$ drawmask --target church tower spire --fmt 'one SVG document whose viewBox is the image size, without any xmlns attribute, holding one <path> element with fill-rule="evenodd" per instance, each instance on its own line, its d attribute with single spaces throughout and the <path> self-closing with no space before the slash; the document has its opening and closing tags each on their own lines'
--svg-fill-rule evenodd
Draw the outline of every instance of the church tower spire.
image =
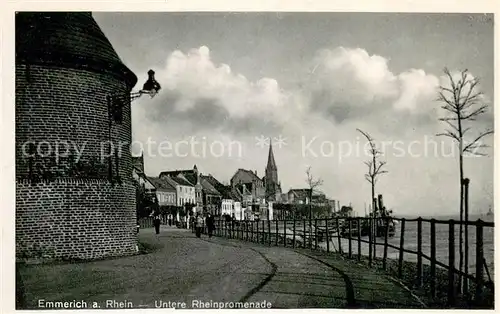
<svg viewBox="0 0 500 314">
<path fill-rule="evenodd" d="M 266 195 L 266 199 L 270 201 L 279 201 L 281 193 L 281 189 L 279 185 L 278 178 L 277 168 L 274 156 L 272 145 L 272 140 L 270 140 L 270 143 L 268 156 L 268 160 L 265 172 L 265 181 Z"/>
<path fill-rule="evenodd" d="M 277 172 L 277 167 L 275 161 L 272 146 L 272 140 L 270 140 L 270 145 L 269 149 L 268 160 L 266 170 L 276 170 Z"/>
</svg>

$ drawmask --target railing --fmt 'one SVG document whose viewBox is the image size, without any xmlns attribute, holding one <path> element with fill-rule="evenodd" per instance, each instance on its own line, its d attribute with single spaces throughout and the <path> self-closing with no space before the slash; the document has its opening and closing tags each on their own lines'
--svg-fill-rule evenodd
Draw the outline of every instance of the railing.
<svg viewBox="0 0 500 314">
<path fill-rule="evenodd" d="M 457 247 L 455 238 L 459 237 L 456 226 L 461 224 L 455 220 L 379 218 L 354 217 L 356 218 L 333 218 L 306 220 L 288 220 L 234 221 L 216 220 L 216 236 L 232 238 L 269 245 L 320 250 L 339 253 L 348 258 L 356 259 L 360 262 L 367 262 L 369 266 L 379 267 L 392 274 L 411 287 L 423 291 L 433 300 L 446 300 L 446 307 L 469 305 L 476 307 L 490 306 L 493 299 L 494 286 L 486 261 L 484 247 L 486 229 L 488 234 L 487 242 L 490 246 L 489 250 L 493 251 L 493 223 L 480 220 L 461 223 L 466 228 L 473 228 L 475 232 L 469 232 L 470 239 L 475 241 L 475 249 L 471 251 L 472 270 L 461 271 L 457 268 Z M 469 241 L 470 246 L 474 245 L 474 241 Z M 489 259 L 493 262 L 493 254 Z"/>
</svg>

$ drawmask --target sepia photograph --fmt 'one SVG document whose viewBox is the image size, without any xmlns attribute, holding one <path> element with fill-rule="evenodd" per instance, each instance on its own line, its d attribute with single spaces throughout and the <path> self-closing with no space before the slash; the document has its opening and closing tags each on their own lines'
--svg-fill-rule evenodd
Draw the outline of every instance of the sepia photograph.
<svg viewBox="0 0 500 314">
<path fill-rule="evenodd" d="M 215 12 L 15 11 L 15 151 L 15 308 L 19 310 L 163 309 L 494 309 L 494 25 L 495 13 L 342 12 L 219 11 Z"/>
</svg>

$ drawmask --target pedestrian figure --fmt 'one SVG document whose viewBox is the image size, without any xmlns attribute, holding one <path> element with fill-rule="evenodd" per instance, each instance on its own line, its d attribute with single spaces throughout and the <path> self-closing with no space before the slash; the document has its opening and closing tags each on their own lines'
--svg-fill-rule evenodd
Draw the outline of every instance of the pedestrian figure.
<svg viewBox="0 0 500 314">
<path fill-rule="evenodd" d="M 159 234 L 160 232 L 160 227 L 161 219 L 160 214 L 158 210 L 155 210 L 153 213 L 153 222 L 155 229 L 156 234 Z"/>
<path fill-rule="evenodd" d="M 235 236 L 235 232 L 236 218 L 234 213 L 233 212 L 231 219 L 231 227 L 233 235 L 234 236 Z"/>
<path fill-rule="evenodd" d="M 206 219 L 206 221 L 207 229 L 209 238 L 211 238 L 213 233 L 213 231 L 215 228 L 214 222 L 214 218 L 209 212 Z"/>
<path fill-rule="evenodd" d="M 203 227 L 203 220 L 202 216 L 197 213 L 196 216 L 195 231 L 196 229 L 196 237 L 200 238 L 201 236 L 201 231 Z"/>
<path fill-rule="evenodd" d="M 225 215 L 226 228 L 228 231 L 230 239 L 231 237 L 231 216 L 228 214 Z"/>
</svg>

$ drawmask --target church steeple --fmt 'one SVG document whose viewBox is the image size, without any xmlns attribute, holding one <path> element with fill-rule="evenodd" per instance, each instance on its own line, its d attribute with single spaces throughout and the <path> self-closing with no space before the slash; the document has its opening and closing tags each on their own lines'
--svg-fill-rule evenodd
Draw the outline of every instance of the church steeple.
<svg viewBox="0 0 500 314">
<path fill-rule="evenodd" d="M 272 140 L 270 140 L 270 145 L 269 149 L 268 160 L 266 169 L 269 170 L 277 170 L 277 168 L 274 157 L 272 146 Z"/>
<path fill-rule="evenodd" d="M 272 145 L 272 141 L 270 141 L 270 144 L 268 156 L 268 160 L 265 172 L 265 177 L 266 199 L 269 201 L 280 201 L 281 190 L 278 179 L 278 172 L 277 167 L 274 156 Z"/>
</svg>

